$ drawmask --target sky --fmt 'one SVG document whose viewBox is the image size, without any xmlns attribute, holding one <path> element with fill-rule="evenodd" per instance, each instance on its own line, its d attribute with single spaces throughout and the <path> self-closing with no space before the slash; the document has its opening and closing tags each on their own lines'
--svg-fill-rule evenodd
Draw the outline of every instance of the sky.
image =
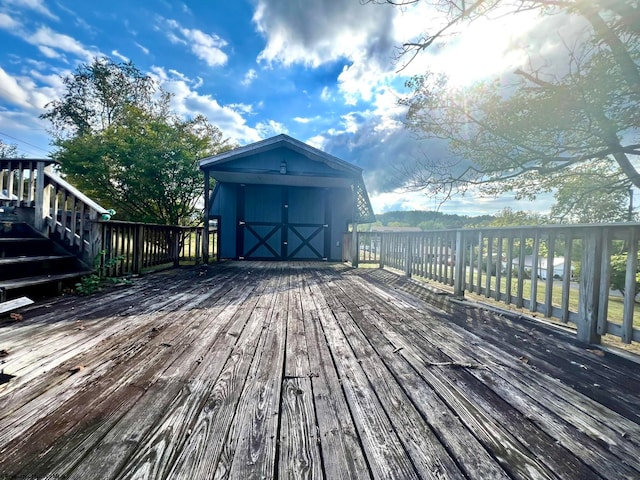
<svg viewBox="0 0 640 480">
<path fill-rule="evenodd" d="M 409 165 L 426 152 L 436 156 L 442 147 L 417 139 L 403 126 L 405 111 L 396 101 L 407 93 L 403 84 L 412 75 L 428 69 L 445 72 L 454 84 L 464 85 L 512 71 L 529 60 L 527 52 L 534 43 L 537 50 L 552 48 L 537 16 L 525 14 L 486 22 L 474 22 L 445 46 L 424 53 L 402 70 L 397 60 L 397 47 L 439 21 L 425 4 L 403 9 L 355 0 L 234 0 L 184 1 L 0 0 L 0 140 L 17 146 L 20 154 L 30 158 L 45 158 L 53 151 L 48 122 L 39 118 L 48 103 L 64 94 L 63 78 L 97 57 L 107 56 L 116 61 L 131 61 L 173 95 L 173 109 L 185 118 L 202 113 L 232 141 L 242 146 L 283 132 L 362 168 L 375 213 L 396 210 L 434 210 L 471 216 L 496 213 L 508 206 L 515 210 L 548 211 L 551 201 L 517 202 L 507 194 L 497 198 L 481 198 L 472 192 L 441 205 L 439 200 L 421 193 L 403 190 L 400 166 Z"/>
</svg>

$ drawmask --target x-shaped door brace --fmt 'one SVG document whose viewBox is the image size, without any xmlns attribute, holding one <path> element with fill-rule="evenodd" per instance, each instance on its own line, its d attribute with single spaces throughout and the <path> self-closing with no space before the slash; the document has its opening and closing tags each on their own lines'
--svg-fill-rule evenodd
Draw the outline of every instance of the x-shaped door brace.
<svg viewBox="0 0 640 480">
<path fill-rule="evenodd" d="M 324 230 L 325 225 L 320 225 L 311 235 L 306 238 L 296 230 L 295 226 L 291 225 L 288 225 L 289 228 L 302 242 L 294 251 L 288 254 L 288 258 L 293 258 L 304 246 L 308 246 L 318 258 L 324 258 L 322 254 L 317 251 L 310 243 L 318 234 Z"/>
</svg>

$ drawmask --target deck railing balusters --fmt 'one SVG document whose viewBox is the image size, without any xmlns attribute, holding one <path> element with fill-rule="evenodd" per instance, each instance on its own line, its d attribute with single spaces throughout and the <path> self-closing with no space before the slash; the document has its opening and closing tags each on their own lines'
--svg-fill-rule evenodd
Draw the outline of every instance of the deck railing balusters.
<svg viewBox="0 0 640 480">
<path fill-rule="evenodd" d="M 448 230 L 416 232 L 359 232 L 344 238 L 357 242 L 346 251 L 356 252 L 356 263 L 372 264 L 397 270 L 409 277 L 414 276 L 452 286 L 455 295 L 463 297 L 465 292 L 472 292 L 486 298 L 528 309 L 531 313 L 542 312 L 547 317 L 577 324 L 579 340 L 591 343 L 599 343 L 600 335 L 609 334 L 619 337 L 624 342 L 640 341 L 640 314 L 636 315 L 634 298 L 640 236 L 640 223 L 603 225 L 551 225 L 535 227 L 513 227 Z M 621 252 L 626 258 L 626 296 L 611 291 L 611 256 Z M 616 304 L 621 314 L 611 318 L 612 302 Z M 573 278 L 574 265 L 580 265 L 580 276 Z M 572 257 L 581 253 L 582 258 Z M 565 257 L 556 257 L 557 252 Z"/>
</svg>

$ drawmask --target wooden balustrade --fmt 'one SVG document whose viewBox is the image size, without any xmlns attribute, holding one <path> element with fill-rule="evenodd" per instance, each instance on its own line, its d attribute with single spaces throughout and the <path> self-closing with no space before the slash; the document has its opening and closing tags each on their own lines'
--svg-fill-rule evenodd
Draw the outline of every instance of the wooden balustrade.
<svg viewBox="0 0 640 480">
<path fill-rule="evenodd" d="M 99 205 L 52 171 L 53 160 L 0 159 L 0 205 L 19 207 L 20 219 L 32 224 L 39 232 L 55 240 L 91 266 L 97 258 L 103 273 L 110 276 L 116 276 L 140 273 L 146 270 L 167 265 L 177 266 L 183 263 L 198 263 L 217 257 L 218 246 L 216 229 L 209 229 L 206 240 L 203 227 L 183 227 L 114 221 L 110 219 L 110 211 Z"/>
<path fill-rule="evenodd" d="M 373 264 L 398 270 L 411 277 L 440 283 L 451 287 L 454 295 L 461 296 L 468 292 L 565 322 L 576 323 L 578 340 L 589 343 L 599 343 L 601 335 L 610 334 L 620 338 L 624 342 L 640 341 L 640 318 L 635 299 L 640 223 L 599 225 L 552 225 L 537 227 L 523 227 L 447 230 L 403 233 L 389 232 L 359 232 L 357 236 L 357 256 L 355 264 Z M 611 289 L 612 260 L 622 254 L 626 263 L 625 292 L 631 292 L 625 295 Z"/>
<path fill-rule="evenodd" d="M 186 227 L 116 221 L 111 220 L 107 222 L 100 222 L 102 234 L 100 258 L 100 267 L 105 276 L 121 276 L 139 273 L 161 267 L 178 266 L 182 264 L 198 264 L 204 262 L 205 252 L 202 251 L 204 227 Z M 209 247 L 208 259 L 218 258 L 217 241 L 217 231 L 210 231 L 210 237 L 207 243 Z"/>
</svg>

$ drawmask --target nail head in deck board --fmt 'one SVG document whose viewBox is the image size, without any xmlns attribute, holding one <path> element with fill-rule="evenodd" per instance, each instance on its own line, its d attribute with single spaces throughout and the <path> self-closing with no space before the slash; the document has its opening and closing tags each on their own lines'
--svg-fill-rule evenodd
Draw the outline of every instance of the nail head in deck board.
<svg viewBox="0 0 640 480">
<path fill-rule="evenodd" d="M 279 444 L 278 479 L 284 479 L 323 478 L 322 467 L 322 461 L 319 448 L 320 440 L 315 419 L 316 417 L 313 405 L 311 378 L 284 378 L 282 387 L 281 422 Z"/>
</svg>

